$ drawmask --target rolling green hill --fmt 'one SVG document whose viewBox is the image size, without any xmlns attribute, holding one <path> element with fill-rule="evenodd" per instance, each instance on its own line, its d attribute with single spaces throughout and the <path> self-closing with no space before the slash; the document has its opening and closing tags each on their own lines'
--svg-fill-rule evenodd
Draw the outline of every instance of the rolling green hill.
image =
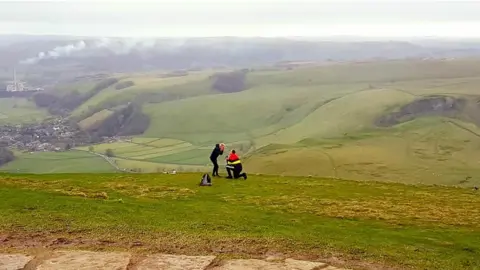
<svg viewBox="0 0 480 270">
<path fill-rule="evenodd" d="M 95 152 L 102 155 L 107 148 L 113 149 L 116 155 L 115 159 L 120 168 L 153 172 L 176 168 L 196 171 L 207 170 L 209 152 L 215 143 L 222 141 L 227 143 L 229 149 L 236 148 L 246 160 L 246 170 L 257 173 L 329 176 L 352 179 L 467 185 L 478 184 L 480 174 L 476 155 L 480 122 L 480 61 L 476 59 L 460 60 L 414 60 L 341 63 L 289 69 L 271 68 L 248 70 L 241 76 L 222 84 L 228 91 L 216 88 L 217 77 L 210 71 L 192 73 L 184 76 L 168 77 L 159 73 L 131 74 L 114 74 L 119 81 L 98 92 L 74 110 L 71 115 L 84 127 L 97 126 L 113 115 L 112 110 L 133 101 L 149 120 L 149 125 L 143 134 L 135 135 L 132 142 L 95 146 Z M 179 145 L 151 145 L 154 140 L 160 144 L 174 139 Z"/>
<path fill-rule="evenodd" d="M 478 152 L 480 148 L 480 128 L 463 122 L 446 119 L 433 119 L 425 118 L 399 125 L 392 129 L 360 133 L 354 136 L 347 135 L 342 138 L 318 140 L 319 141 L 307 140 L 299 143 L 286 145 L 271 145 L 260 150 L 248 158 L 245 166 L 253 172 L 259 172 L 273 174 L 327 176 L 338 178 L 400 182 L 413 184 L 419 183 L 455 185 L 465 186 L 480 185 L 480 176 Z"/>
</svg>

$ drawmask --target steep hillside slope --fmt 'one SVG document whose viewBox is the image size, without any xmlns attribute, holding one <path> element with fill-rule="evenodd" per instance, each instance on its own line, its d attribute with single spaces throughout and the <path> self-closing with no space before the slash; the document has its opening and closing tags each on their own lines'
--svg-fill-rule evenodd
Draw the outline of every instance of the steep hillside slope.
<svg viewBox="0 0 480 270">
<path fill-rule="evenodd" d="M 408 94 L 398 91 L 392 90 L 376 89 L 374 90 L 365 90 L 341 96 L 321 106 L 297 123 L 287 128 L 275 133 L 262 138 L 257 139 L 258 146 L 265 145 L 272 141 L 285 144 L 294 143 L 307 138 L 328 138 L 341 137 L 345 134 L 357 132 L 375 127 L 372 120 L 381 115 L 388 109 L 411 101 L 414 97 Z"/>
<path fill-rule="evenodd" d="M 142 102 L 160 102 L 166 100 L 173 100 L 193 96 L 201 95 L 211 91 L 211 82 L 207 81 L 209 73 L 197 73 L 179 77 L 169 77 L 165 78 L 159 74 L 129 75 L 121 76 L 118 83 L 102 91 L 88 100 L 72 112 L 72 116 L 80 118 L 99 110 L 106 109 L 133 101 Z M 117 86 L 126 82 L 133 82 L 131 86 L 122 88 Z"/>
<path fill-rule="evenodd" d="M 337 139 L 323 140 L 306 140 L 297 144 L 285 145 L 271 145 L 259 150 L 248 158 L 246 167 L 253 172 L 272 174 L 316 175 L 363 180 L 396 181 L 396 182 L 459 185 L 471 186 L 480 184 L 480 160 L 477 153 L 480 148 L 480 129 L 474 125 L 446 118 L 437 118 L 424 118 L 405 123 L 392 128 L 353 135 L 346 135 Z"/>
<path fill-rule="evenodd" d="M 291 86 L 273 85 L 255 86 L 245 91 L 229 94 L 211 95 L 158 104 L 149 104 L 145 106 L 145 112 L 152 120 L 152 124 L 144 135 L 148 137 L 172 137 L 195 142 L 214 142 L 220 140 L 228 141 L 251 140 L 289 126 L 303 119 L 318 107 L 329 100 L 345 94 L 361 90 L 366 85 L 356 84 L 339 86 L 334 85 L 320 86 Z"/>
</svg>

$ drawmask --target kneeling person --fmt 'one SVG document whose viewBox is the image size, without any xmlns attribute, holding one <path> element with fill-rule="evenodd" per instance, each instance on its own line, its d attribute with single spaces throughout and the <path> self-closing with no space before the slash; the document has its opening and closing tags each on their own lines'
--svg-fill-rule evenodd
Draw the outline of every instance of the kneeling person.
<svg viewBox="0 0 480 270">
<path fill-rule="evenodd" d="M 227 160 L 227 165 L 226 170 L 227 168 L 228 177 L 226 178 L 233 179 L 231 178 L 237 179 L 241 177 L 243 177 L 246 181 L 247 177 L 247 174 L 243 172 L 242 174 L 243 167 L 241 161 L 235 151 L 236 150 L 232 150 Z M 232 171 L 233 173 L 233 178 L 232 175 Z"/>
</svg>

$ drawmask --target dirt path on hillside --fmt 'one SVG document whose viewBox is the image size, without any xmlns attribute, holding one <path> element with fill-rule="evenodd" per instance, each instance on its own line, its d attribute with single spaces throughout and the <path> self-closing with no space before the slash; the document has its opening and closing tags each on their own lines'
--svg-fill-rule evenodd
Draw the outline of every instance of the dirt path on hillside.
<svg viewBox="0 0 480 270">
<path fill-rule="evenodd" d="M 102 158 L 106 161 L 114 168 L 118 171 L 123 172 L 124 172 L 124 170 L 117 166 L 114 161 L 105 155 L 104 155 L 94 152 L 82 150 L 78 150 L 78 151 L 82 151 L 98 156 Z"/>
<path fill-rule="evenodd" d="M 332 156 L 325 151 L 323 150 L 320 151 L 329 159 L 329 161 L 332 168 L 333 174 L 334 179 L 335 178 L 338 178 L 338 174 L 335 161 L 334 160 Z"/>
</svg>

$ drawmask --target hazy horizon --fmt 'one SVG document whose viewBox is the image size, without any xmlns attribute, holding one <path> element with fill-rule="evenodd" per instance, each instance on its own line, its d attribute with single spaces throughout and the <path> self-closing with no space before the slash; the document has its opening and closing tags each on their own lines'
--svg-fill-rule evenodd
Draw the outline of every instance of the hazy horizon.
<svg viewBox="0 0 480 270">
<path fill-rule="evenodd" d="M 319 37 L 342 36 L 400 38 L 419 37 L 470 38 L 480 37 L 480 16 L 480 2 L 450 1 L 421 1 L 417 3 L 409 1 L 332 1 L 258 0 L 236 1 L 179 0 L 175 1 L 92 1 L 0 1 L 0 34 L 60 35 L 106 37 L 112 36 L 123 37 L 216 37 L 227 36 L 250 37 Z"/>
</svg>

